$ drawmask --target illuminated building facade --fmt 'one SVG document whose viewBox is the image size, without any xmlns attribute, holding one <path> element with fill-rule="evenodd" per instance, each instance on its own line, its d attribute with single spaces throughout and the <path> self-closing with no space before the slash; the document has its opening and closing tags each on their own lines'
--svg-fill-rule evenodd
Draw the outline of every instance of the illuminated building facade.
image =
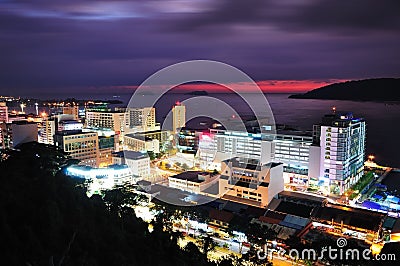
<svg viewBox="0 0 400 266">
<path fill-rule="evenodd" d="M 181 128 L 185 126 L 186 120 L 186 108 L 182 103 L 178 102 L 173 106 L 172 111 L 172 129 L 174 134 L 176 134 L 180 129 Z"/>
<path fill-rule="evenodd" d="M 0 102 L 0 123 L 8 123 L 8 108 L 5 102 Z"/>
<path fill-rule="evenodd" d="M 148 152 L 126 151 L 119 151 L 121 152 L 116 152 L 112 154 L 112 160 L 113 164 L 125 164 L 129 166 L 131 170 L 133 175 L 143 178 L 148 177 L 150 174 L 150 159 L 147 153 Z"/>
<path fill-rule="evenodd" d="M 111 165 L 105 168 L 94 168 L 89 166 L 79 165 L 74 165 L 66 168 L 66 174 L 73 177 L 78 178 L 84 179 L 88 181 L 88 195 L 96 194 L 100 194 L 103 190 L 107 190 L 111 189 L 116 186 L 134 182 L 133 181 L 133 176 L 130 168 L 126 165 Z"/>
<path fill-rule="evenodd" d="M 129 125 L 126 117 L 126 113 L 122 112 L 102 111 L 98 111 L 86 110 L 86 117 L 85 122 L 87 128 L 104 129 L 109 129 L 113 130 L 117 134 L 122 134 L 125 132 L 125 128 Z"/>
<path fill-rule="evenodd" d="M 127 111 L 129 115 L 129 128 L 136 132 L 150 131 L 157 130 L 160 128 L 156 124 L 155 107 L 145 107 L 143 108 L 128 108 Z"/>
<path fill-rule="evenodd" d="M 53 137 L 56 132 L 55 127 L 55 120 L 49 120 L 45 119 L 47 120 L 43 120 L 41 127 L 39 130 L 38 135 L 38 142 L 41 143 L 47 144 L 54 145 L 54 139 Z"/>
<path fill-rule="evenodd" d="M 366 134 L 366 124 L 364 120 L 360 118 L 354 118 L 352 113 L 336 113 L 324 116 L 319 129 L 321 133 L 315 134 L 320 136 L 321 155 L 320 162 L 320 177 L 329 187 L 330 193 L 338 194 L 342 194 L 360 179 L 364 173 L 365 148 Z"/>
<path fill-rule="evenodd" d="M 219 184 L 219 194 L 225 199 L 259 207 L 266 207 L 278 193 L 284 190 L 283 167 L 283 163 L 271 163 L 263 164 L 258 160 L 235 157 L 230 160 L 226 160 L 222 162 L 221 173 Z"/>
<path fill-rule="evenodd" d="M 72 158 L 75 159 L 80 160 L 80 164 L 82 164 L 95 167 L 99 165 L 98 159 L 99 153 L 99 149 L 98 134 L 94 132 L 70 131 L 65 131 L 63 132 L 57 132 L 54 136 L 54 141 L 56 146 L 60 148 Z"/>
<path fill-rule="evenodd" d="M 79 119 L 79 108 L 76 104 L 75 106 L 69 106 L 63 107 L 63 114 L 70 115 L 74 116 L 73 117 L 72 119 L 77 120 Z"/>
<path fill-rule="evenodd" d="M 138 135 L 131 133 L 130 134 L 126 134 L 124 137 L 124 149 L 134 151 L 140 151 L 138 152 L 144 151 L 148 151 L 153 152 L 157 154 L 160 153 L 160 145 L 158 140 L 156 139 L 151 139 L 151 138 Z"/>
</svg>

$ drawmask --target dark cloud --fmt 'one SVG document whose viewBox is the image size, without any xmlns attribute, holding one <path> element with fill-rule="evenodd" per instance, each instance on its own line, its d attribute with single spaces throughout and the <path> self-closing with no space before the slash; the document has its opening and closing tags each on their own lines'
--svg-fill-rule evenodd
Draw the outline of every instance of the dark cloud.
<svg viewBox="0 0 400 266">
<path fill-rule="evenodd" d="M 240 68 L 256 80 L 274 79 L 345 79 L 400 75 L 400 56 L 397 50 L 400 46 L 399 17 L 396 13 L 398 4 L 394 1 L 286 1 L 252 0 L 208 1 L 203 0 L 123 1 L 69 1 L 41 0 L 37 1 L 0 1 L 0 93 L 28 93 L 62 91 L 67 87 L 69 92 L 80 91 L 82 87 L 96 86 L 135 85 L 139 84 L 156 71 L 171 64 L 186 60 L 203 59 L 222 61 Z"/>
<path fill-rule="evenodd" d="M 400 9 L 400 2 L 395 0 L 385 0 L 381 1 L 367 0 L 335 1 L 322 1 L 318 0 L 300 1 L 282 1 L 260 0 L 223 0 L 216 3 L 210 11 L 198 15 L 188 19 L 186 23 L 179 23 L 178 28 L 185 30 L 197 30 L 207 27 L 218 25 L 232 26 L 237 24 L 260 25 L 264 25 L 289 31 L 294 31 L 307 32 L 311 31 L 353 33 L 357 32 L 361 33 L 370 32 L 371 30 L 384 31 L 400 31 L 400 16 L 397 14 Z"/>
</svg>

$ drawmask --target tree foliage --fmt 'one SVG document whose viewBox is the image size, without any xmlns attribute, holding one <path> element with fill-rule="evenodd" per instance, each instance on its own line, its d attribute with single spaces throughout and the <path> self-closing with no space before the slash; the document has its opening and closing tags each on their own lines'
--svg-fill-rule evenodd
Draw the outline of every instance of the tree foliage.
<svg viewBox="0 0 400 266">
<path fill-rule="evenodd" d="M 68 177 L 63 173 L 63 169 L 69 162 L 67 157 L 59 151 L 52 147 L 35 143 L 29 143 L 21 146 L 19 151 L 8 151 L 8 157 L 0 163 L 0 179 L 1 183 L 0 204 L 0 211 L 1 259 L 2 265 L 159 265 L 193 265 L 193 259 L 187 251 L 178 247 L 177 242 L 178 236 L 162 230 L 155 230 L 149 234 L 148 224 L 136 217 L 134 211 L 128 206 L 137 201 L 127 190 L 120 189 L 110 191 L 105 194 L 104 199 L 99 194 L 88 198 L 84 187 L 79 180 Z M 214 265 L 206 260 L 197 262 L 196 265 Z"/>
</svg>

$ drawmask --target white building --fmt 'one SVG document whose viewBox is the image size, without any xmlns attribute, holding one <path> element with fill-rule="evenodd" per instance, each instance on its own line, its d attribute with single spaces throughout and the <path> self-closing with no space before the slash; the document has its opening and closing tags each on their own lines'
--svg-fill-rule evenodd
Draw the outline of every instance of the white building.
<svg viewBox="0 0 400 266">
<path fill-rule="evenodd" d="M 53 120 L 49 120 L 45 119 L 42 123 L 42 126 L 39 131 L 38 140 L 39 143 L 49 144 L 53 145 L 54 143 L 54 139 L 53 137 L 56 132 L 55 129 L 55 121 Z"/>
<path fill-rule="evenodd" d="M 263 164 L 258 160 L 236 157 L 222 162 L 222 168 L 219 183 L 219 196 L 225 199 L 259 207 L 266 207 L 278 193 L 284 190 L 283 167 L 283 163 L 271 163 Z"/>
<path fill-rule="evenodd" d="M 88 166 L 78 165 L 74 165 L 66 168 L 66 174 L 73 177 L 80 178 L 84 179 L 88 181 L 88 193 L 89 195 L 101 193 L 102 190 L 107 190 L 111 189 L 116 186 L 134 182 L 133 181 L 133 177 L 131 169 L 126 165 L 111 165 L 106 168 L 95 168 Z"/>
<path fill-rule="evenodd" d="M 127 114 L 124 112 L 103 111 L 99 111 L 87 110 L 85 117 L 86 117 L 85 122 L 87 128 L 102 129 L 109 129 L 113 131 L 117 134 L 122 134 L 126 131 L 124 130 L 129 126 L 129 122 L 127 118 Z"/>
<path fill-rule="evenodd" d="M 313 145 L 313 138 L 310 136 L 300 136 L 285 134 L 264 134 L 210 129 L 210 134 L 202 134 L 199 139 L 199 150 L 198 154 L 200 162 L 202 168 L 212 170 L 221 170 L 221 161 L 235 157 L 247 158 L 259 160 L 263 163 L 276 162 L 283 163 L 285 183 L 298 182 L 305 182 L 310 178 L 318 178 L 320 173 L 319 168 L 320 147 Z"/>
<path fill-rule="evenodd" d="M 320 166 L 320 175 L 321 179 L 329 188 L 329 192 L 341 195 L 354 184 L 357 182 L 364 172 L 366 125 L 364 120 L 360 118 L 354 118 L 351 113 L 336 113 L 324 117 L 321 125 L 319 131 L 321 151 Z"/>
<path fill-rule="evenodd" d="M 149 176 L 150 174 L 150 159 L 147 153 L 148 152 L 126 151 L 119 151 L 121 152 L 116 152 L 112 154 L 112 158 L 113 164 L 117 164 L 119 165 L 124 164 L 129 166 L 131 170 L 133 175 L 141 178 L 141 179 Z"/>
<path fill-rule="evenodd" d="M 129 133 L 131 134 L 126 134 L 123 139 L 124 139 L 123 144 L 125 150 L 137 151 L 141 152 L 144 151 L 148 151 L 153 152 L 157 154 L 160 153 L 160 143 L 158 139 L 153 139 L 145 136 L 137 135 L 133 133 Z"/>
<path fill-rule="evenodd" d="M 179 129 L 185 126 L 186 120 L 186 108 L 182 103 L 178 102 L 173 106 L 172 111 L 172 124 L 173 128 L 172 129 L 174 134 L 176 134 Z"/>
<path fill-rule="evenodd" d="M 169 187 L 179 189 L 193 193 L 198 193 L 202 192 L 213 185 L 218 183 L 219 179 L 219 175 L 206 172 L 191 171 L 187 171 L 173 176 L 168 177 L 169 183 Z"/>
</svg>

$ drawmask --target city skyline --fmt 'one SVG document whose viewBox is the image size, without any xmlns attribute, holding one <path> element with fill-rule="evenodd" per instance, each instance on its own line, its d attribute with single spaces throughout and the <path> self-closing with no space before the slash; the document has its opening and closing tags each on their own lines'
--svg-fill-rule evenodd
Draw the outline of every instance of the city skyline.
<svg viewBox="0 0 400 266">
<path fill-rule="evenodd" d="M 44 1 L 33 4 L 23 1 L 0 1 L 0 28 L 2 61 L 0 65 L 0 94 L 24 96 L 75 93 L 84 90 L 90 92 L 120 92 L 138 85 L 150 75 L 166 66 L 187 60 L 204 59 L 221 61 L 239 68 L 261 83 L 271 92 L 303 92 L 337 81 L 383 77 L 399 77 L 399 55 L 396 48 L 400 45 L 398 6 L 396 1 L 379 1 L 323 2 L 305 1 L 300 2 L 242 1 L 226 1 L 215 3 L 208 1 L 168 1 L 145 3 L 137 1 Z M 272 81 L 273 85 L 265 85 Z"/>
</svg>

